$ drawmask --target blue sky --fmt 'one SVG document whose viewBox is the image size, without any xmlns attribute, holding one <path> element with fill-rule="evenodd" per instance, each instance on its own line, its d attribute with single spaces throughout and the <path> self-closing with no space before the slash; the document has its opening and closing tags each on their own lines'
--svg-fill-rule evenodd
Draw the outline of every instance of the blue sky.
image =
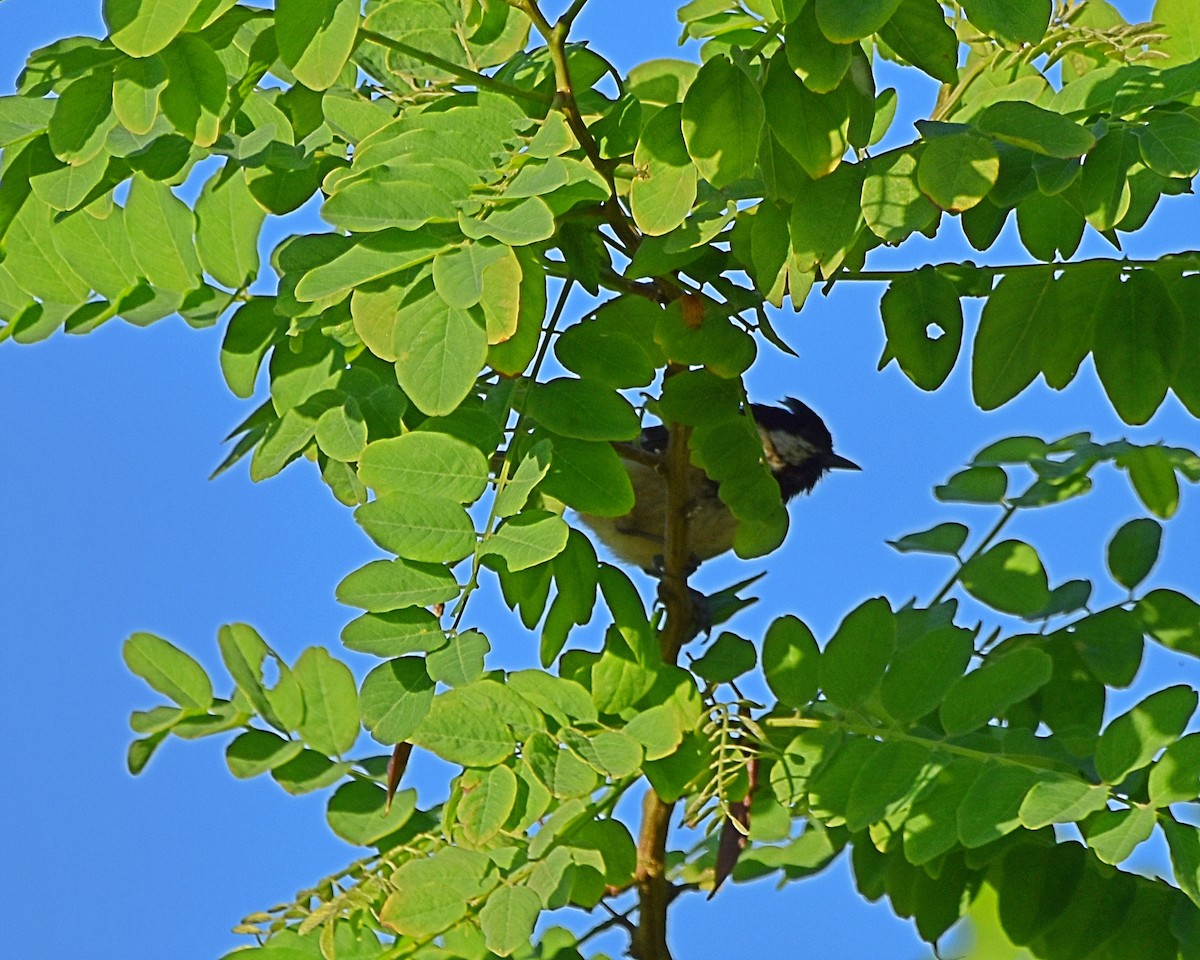
<svg viewBox="0 0 1200 960">
<path fill-rule="evenodd" d="M 6 575 L 0 585 L 0 722 L 6 733 L 6 774 L 0 816 L 6 828 L 0 896 L 13 923 L 4 937 L 13 957 L 68 955 L 85 960 L 213 960 L 243 941 L 227 931 L 246 913 L 284 900 L 356 855 L 324 826 L 324 794 L 289 798 L 269 778 L 234 782 L 224 765 L 224 739 L 167 743 L 137 780 L 125 772 L 129 711 L 153 706 L 157 697 L 123 668 L 119 645 L 134 630 L 154 631 L 187 648 L 220 678 L 214 633 L 222 622 L 249 621 L 289 659 L 313 643 L 339 651 L 338 632 L 353 613 L 332 598 L 337 581 L 378 553 L 304 462 L 262 485 L 251 485 L 243 466 L 209 483 L 226 432 L 252 408 L 227 392 L 216 365 L 221 329 L 196 331 L 171 318 L 142 330 L 113 322 L 82 338 L 59 335 L 37 346 L 0 345 L 0 446 L 7 464 L 0 520 Z M 1099 391 L 1091 364 L 1060 394 L 1038 384 L 1000 410 L 985 414 L 971 406 L 965 356 L 941 392 L 922 394 L 893 367 L 875 372 L 884 337 L 878 317 L 879 285 L 841 284 L 828 299 L 814 297 L 801 316 L 780 315 L 776 327 L 801 355 L 797 360 L 766 348 L 747 379 L 756 400 L 800 395 L 825 416 L 840 451 L 863 465 L 863 473 L 834 475 L 792 508 L 792 532 L 784 548 L 764 562 L 715 561 L 702 572 L 701 586 L 714 587 L 765 568 L 761 603 L 736 624 L 749 637 L 783 610 L 798 612 L 824 640 L 846 612 L 870 595 L 929 599 L 949 571 L 943 560 L 894 554 L 883 540 L 959 517 L 978 529 L 994 519 L 987 510 L 947 511 L 930 492 L 985 444 L 1013 433 L 1055 437 L 1085 428 L 1104 441 L 1122 436 L 1200 446 L 1200 429 L 1173 398 L 1140 430 L 1122 426 Z M 916 960 L 929 955 L 907 923 L 857 897 L 843 861 L 824 874 L 774 894 L 769 882 L 724 889 L 713 902 L 684 897 L 672 914 L 678 956 L 810 955 L 829 960 Z M 1145 514 L 1122 477 L 1108 468 L 1089 497 L 1017 520 L 1011 532 L 1041 548 L 1053 582 L 1087 576 L 1104 584 L 1103 546 L 1122 521 Z M 623 70 L 652 56 L 679 56 L 673 5 L 659 0 L 592 0 L 576 29 Z M 0 5 L 0 91 L 8 92 L 27 51 L 64 35 L 102 33 L 99 0 L 8 0 Z M 1190 488 L 1168 530 L 1154 584 L 1200 593 L 1194 546 L 1200 541 L 1200 497 Z M 1141 257 L 1200 246 L 1200 201 L 1169 197 L 1125 253 Z M 921 238 L 872 262 L 879 268 L 979 257 L 949 219 L 934 242 Z M 1159 652 L 1150 657 L 1135 689 L 1116 698 L 1118 707 L 1169 681 L 1200 683 L 1196 662 Z M 534 649 L 522 630 L 494 632 L 497 665 L 527 665 Z M 438 798 L 445 768 L 418 756 L 411 775 L 425 797 Z M 1023 261 L 1011 222 L 989 263 Z M 1111 256 L 1111 248 L 1092 233 L 1077 256 Z M 473 611 L 484 624 L 500 609 L 491 590 Z M 909 122 L 932 104 L 932 89 L 917 90 Z M 1161 853 L 1139 850 L 1138 868 L 1162 870 Z M 1129 17 L 1145 18 L 1149 2 L 1118 4 Z M 319 228 L 312 218 L 273 233 Z M 1120 597 L 1112 585 L 1098 587 L 1098 601 Z M 901 117 L 896 135 L 913 135 Z M 348 655 L 360 673 L 368 660 Z"/>
</svg>

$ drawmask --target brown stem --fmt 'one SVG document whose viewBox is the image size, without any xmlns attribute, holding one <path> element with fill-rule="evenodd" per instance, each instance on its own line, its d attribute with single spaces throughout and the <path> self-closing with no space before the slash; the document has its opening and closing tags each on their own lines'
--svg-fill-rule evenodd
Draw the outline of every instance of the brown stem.
<svg viewBox="0 0 1200 960">
<path fill-rule="evenodd" d="M 607 220 L 623 244 L 632 252 L 640 243 L 641 237 L 621 207 L 612 170 L 613 162 L 603 159 L 595 140 L 583 119 L 575 96 L 567 62 L 566 45 L 571 20 L 562 19 L 552 26 L 542 13 L 536 0 L 517 0 L 513 3 L 526 14 L 545 41 L 555 70 L 557 105 L 564 115 L 572 132 L 594 167 L 606 181 L 610 195 L 601 206 Z"/>
<path fill-rule="evenodd" d="M 639 960 L 672 960 L 666 937 L 667 910 L 673 897 L 671 887 L 665 876 L 665 847 L 673 805 L 661 800 L 651 788 L 644 799 L 642 828 L 638 843 L 636 880 L 639 892 L 638 924 L 632 940 L 631 955 Z"/>
</svg>

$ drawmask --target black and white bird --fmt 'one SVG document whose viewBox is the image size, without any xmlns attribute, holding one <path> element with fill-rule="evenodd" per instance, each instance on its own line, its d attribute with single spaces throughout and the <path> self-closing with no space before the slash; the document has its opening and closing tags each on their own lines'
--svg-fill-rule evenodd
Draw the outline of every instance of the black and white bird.
<svg viewBox="0 0 1200 960">
<path fill-rule="evenodd" d="M 623 460 L 635 493 L 635 507 L 624 516 L 610 517 L 582 514 L 581 519 L 619 559 L 652 573 L 660 569 L 665 546 L 666 484 L 662 464 L 654 465 L 654 458 L 666 455 L 668 432 L 662 424 L 645 428 L 634 446 L 648 457 Z M 750 408 L 762 441 L 763 459 L 778 483 L 785 504 L 798 494 L 809 492 L 826 472 L 833 469 L 860 470 L 857 464 L 833 452 L 831 434 L 822 419 L 802 401 L 788 397 L 782 406 L 751 404 Z M 732 549 L 737 521 L 718 496 L 718 485 L 695 466 L 689 472 L 689 552 L 695 565 Z"/>
</svg>

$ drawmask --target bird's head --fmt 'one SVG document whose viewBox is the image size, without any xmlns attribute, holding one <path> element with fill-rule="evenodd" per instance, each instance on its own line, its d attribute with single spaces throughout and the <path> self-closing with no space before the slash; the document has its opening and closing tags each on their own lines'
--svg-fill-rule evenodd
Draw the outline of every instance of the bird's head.
<svg viewBox="0 0 1200 960">
<path fill-rule="evenodd" d="M 859 465 L 833 452 L 830 432 L 818 414 L 800 400 L 788 396 L 782 406 L 751 404 L 752 412 L 763 442 L 766 461 L 778 483 L 785 502 L 797 494 L 809 491 L 826 471 L 833 469 L 861 470 Z"/>
</svg>

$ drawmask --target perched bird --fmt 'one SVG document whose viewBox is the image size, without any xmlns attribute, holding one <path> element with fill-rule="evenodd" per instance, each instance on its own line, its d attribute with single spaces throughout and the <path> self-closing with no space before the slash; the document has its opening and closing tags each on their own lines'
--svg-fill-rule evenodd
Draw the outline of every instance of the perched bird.
<svg viewBox="0 0 1200 960">
<path fill-rule="evenodd" d="M 666 427 L 657 425 L 644 429 L 634 448 L 647 456 L 623 461 L 634 487 L 635 507 L 623 516 L 609 517 L 581 514 L 581 519 L 619 559 L 653 573 L 660 569 L 665 546 L 666 484 L 661 465 L 655 466 L 653 458 L 665 455 L 669 436 Z M 763 458 L 778 483 L 783 502 L 812 489 L 825 472 L 832 469 L 860 470 L 860 466 L 833 452 L 831 434 L 819 416 L 802 401 L 788 397 L 783 407 L 751 403 L 752 415 L 763 443 Z M 690 500 L 688 531 L 689 549 L 694 565 L 733 548 L 736 519 L 718 497 L 718 485 L 696 467 L 689 470 Z"/>
</svg>

